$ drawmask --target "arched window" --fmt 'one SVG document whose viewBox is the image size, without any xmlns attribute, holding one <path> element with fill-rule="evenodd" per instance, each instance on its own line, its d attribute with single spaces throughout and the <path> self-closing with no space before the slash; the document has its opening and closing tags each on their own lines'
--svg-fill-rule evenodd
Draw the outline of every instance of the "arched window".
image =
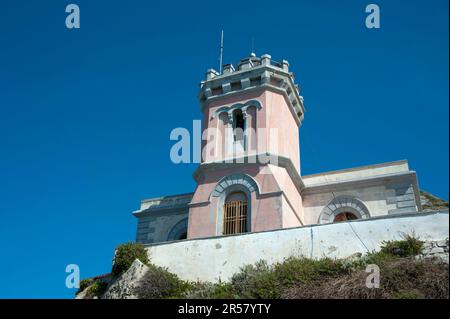
<svg viewBox="0 0 450 319">
<path fill-rule="evenodd" d="M 318 221 L 321 224 L 344 221 L 349 220 L 370 218 L 370 214 L 368 209 L 366 205 L 359 199 L 355 197 L 346 195 L 342 195 L 332 199 L 327 205 L 323 208 Z"/>
<path fill-rule="evenodd" d="M 338 222 L 350 220 L 354 220 L 358 218 L 356 215 L 350 212 L 341 212 L 343 213 L 338 213 L 334 218 L 333 222 Z"/>
<path fill-rule="evenodd" d="M 223 235 L 242 233 L 247 232 L 247 197 L 245 193 L 241 192 L 234 192 L 227 196 L 224 204 L 223 213 Z"/>
<path fill-rule="evenodd" d="M 175 224 L 169 232 L 167 240 L 169 241 L 176 240 L 180 240 L 187 239 L 187 226 L 188 220 L 189 219 L 185 218 L 176 224 Z"/>
<path fill-rule="evenodd" d="M 239 142 L 243 147 L 244 145 L 244 138 L 245 122 L 245 118 L 243 113 L 241 109 L 236 109 L 233 113 L 233 130 L 234 142 Z"/>
<path fill-rule="evenodd" d="M 256 100 L 250 100 L 244 103 L 239 103 L 229 106 L 223 106 L 214 111 L 213 118 L 219 117 L 217 129 L 222 139 L 219 140 L 217 146 L 220 150 L 217 156 L 224 155 L 230 156 L 236 153 L 240 153 L 251 150 L 256 151 L 256 125 L 257 111 L 262 108 L 261 103 Z"/>
</svg>

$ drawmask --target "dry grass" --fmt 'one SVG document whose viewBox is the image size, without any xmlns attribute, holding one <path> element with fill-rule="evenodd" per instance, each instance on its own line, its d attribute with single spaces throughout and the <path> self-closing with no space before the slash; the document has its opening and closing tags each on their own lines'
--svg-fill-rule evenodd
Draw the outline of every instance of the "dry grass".
<svg viewBox="0 0 450 319">
<path fill-rule="evenodd" d="M 387 261 L 380 267 L 380 288 L 367 288 L 365 284 L 368 274 L 362 269 L 358 269 L 349 273 L 305 283 L 293 285 L 287 288 L 282 293 L 280 297 L 290 299 L 388 299 L 405 298 L 412 299 L 416 298 L 425 299 L 449 299 L 449 272 L 448 265 L 444 264 L 434 264 L 430 262 L 418 262 L 411 258 L 400 258 Z"/>
</svg>

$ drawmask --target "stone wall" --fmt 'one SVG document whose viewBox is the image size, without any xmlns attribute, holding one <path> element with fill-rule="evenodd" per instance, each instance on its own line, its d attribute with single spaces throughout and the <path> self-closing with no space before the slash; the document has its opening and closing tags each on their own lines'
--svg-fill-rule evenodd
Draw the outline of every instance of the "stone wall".
<svg viewBox="0 0 450 319">
<path fill-rule="evenodd" d="M 187 240 L 146 246 L 152 263 L 166 268 L 186 280 L 196 280 L 217 282 L 219 280 L 226 281 L 243 266 L 247 264 L 253 264 L 262 259 L 270 263 L 280 262 L 291 256 L 304 256 L 310 258 L 344 258 L 357 253 L 365 253 L 379 250 L 384 241 L 401 239 L 403 234 L 414 234 L 424 241 L 438 241 L 449 237 L 449 216 L 447 211 L 428 213 L 418 213 L 384 216 L 375 218 L 350 221 L 333 224 L 317 225 L 286 229 L 229 236 Z"/>
<path fill-rule="evenodd" d="M 186 224 L 185 231 L 187 231 L 187 226 L 188 210 L 184 209 L 176 212 L 164 213 L 155 214 L 147 216 L 143 216 L 139 218 L 137 228 L 136 241 L 143 244 L 147 244 L 160 242 L 171 241 L 170 235 L 173 229 L 177 227 L 178 224 Z"/>
<path fill-rule="evenodd" d="M 141 209 L 132 213 L 138 218 L 136 240 L 139 243 L 146 244 L 169 241 L 179 239 L 179 236 L 187 231 L 187 221 L 189 210 L 188 204 L 192 198 L 192 194 L 176 195 L 144 200 L 141 203 Z"/>
<path fill-rule="evenodd" d="M 369 217 L 407 213 L 421 210 L 420 199 L 416 173 L 410 170 L 407 160 L 360 167 L 306 176 L 302 177 L 306 188 L 303 192 L 304 225 L 329 222 L 333 220 L 333 214 L 328 218 L 323 218 L 326 214 L 330 215 L 329 207 L 332 201 L 340 196 L 347 197 L 353 197 L 362 203 L 367 209 Z M 364 215 L 358 218 L 366 218 Z"/>
<path fill-rule="evenodd" d="M 434 261 L 439 262 L 449 263 L 449 238 L 444 239 L 436 241 L 428 241 L 424 243 L 422 251 L 420 255 L 416 256 L 416 259 L 421 260 L 430 260 Z"/>
</svg>

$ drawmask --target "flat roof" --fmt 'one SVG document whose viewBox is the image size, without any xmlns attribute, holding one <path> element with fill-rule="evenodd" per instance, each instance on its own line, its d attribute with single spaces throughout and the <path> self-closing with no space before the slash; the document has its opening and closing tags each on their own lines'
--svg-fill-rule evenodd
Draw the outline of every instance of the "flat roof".
<svg viewBox="0 0 450 319">
<path fill-rule="evenodd" d="M 395 161 L 382 163 L 367 165 L 354 167 L 346 169 L 336 170 L 325 172 L 306 175 L 302 176 L 302 179 L 305 179 L 319 176 L 328 175 L 338 174 L 343 173 L 357 171 L 365 170 L 375 168 L 386 167 L 391 166 L 395 166 L 404 164 L 408 164 L 408 160 L 397 160 L 399 161 Z"/>
</svg>

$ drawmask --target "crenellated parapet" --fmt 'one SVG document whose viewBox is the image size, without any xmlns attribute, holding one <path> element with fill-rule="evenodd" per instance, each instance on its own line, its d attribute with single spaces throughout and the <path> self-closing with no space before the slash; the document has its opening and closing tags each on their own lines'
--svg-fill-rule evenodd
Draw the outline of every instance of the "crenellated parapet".
<svg viewBox="0 0 450 319">
<path fill-rule="evenodd" d="M 199 97 L 201 104 L 201 112 L 207 106 L 210 101 L 224 97 L 242 93 L 263 88 L 277 92 L 284 95 L 298 123 L 302 122 L 305 110 L 304 105 L 303 98 L 300 94 L 300 88 L 294 81 L 294 74 L 289 71 L 289 62 L 285 60 L 279 62 L 272 60 L 271 56 L 267 54 L 257 57 L 254 53 L 248 57 L 243 59 L 237 64 L 236 68 L 231 64 L 224 65 L 222 74 L 213 69 L 207 70 L 205 80 L 201 82 Z"/>
</svg>

